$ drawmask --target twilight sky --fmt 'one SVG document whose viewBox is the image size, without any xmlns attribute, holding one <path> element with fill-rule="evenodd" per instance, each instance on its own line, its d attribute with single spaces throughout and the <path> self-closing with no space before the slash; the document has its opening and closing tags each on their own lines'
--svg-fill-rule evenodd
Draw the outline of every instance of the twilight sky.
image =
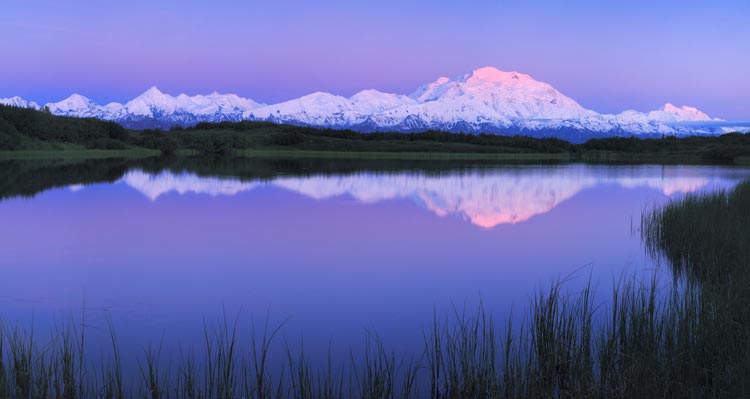
<svg viewBox="0 0 750 399">
<path fill-rule="evenodd" d="M 652 110 L 667 102 L 697 106 L 710 115 L 732 120 L 750 120 L 750 3 L 746 0 L 688 1 L 590 1 L 420 0 L 408 2 L 395 0 L 361 1 L 187 1 L 3 0 L 0 9 L 0 98 L 16 95 L 39 102 L 57 101 L 76 91 L 99 102 L 126 101 L 153 85 L 170 94 L 188 93 L 231 92 L 266 103 L 278 102 L 319 90 L 348 96 L 362 89 L 373 88 L 389 92 L 407 93 L 441 76 L 457 76 L 484 65 L 523 72 L 551 84 L 589 109 L 610 113 L 627 109 Z"/>
</svg>

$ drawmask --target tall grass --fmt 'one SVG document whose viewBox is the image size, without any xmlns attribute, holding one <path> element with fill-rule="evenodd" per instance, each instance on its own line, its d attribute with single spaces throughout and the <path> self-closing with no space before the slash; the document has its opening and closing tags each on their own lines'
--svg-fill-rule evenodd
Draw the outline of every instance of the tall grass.
<svg viewBox="0 0 750 399">
<path fill-rule="evenodd" d="M 330 353 L 324 365 L 314 365 L 302 342 L 295 348 L 281 341 L 278 334 L 283 325 L 271 325 L 267 316 L 263 325 L 254 325 L 249 337 L 239 336 L 238 318 L 205 327 L 203 346 L 181 350 L 176 366 L 162 356 L 161 345 L 146 350 L 139 357 L 140 378 L 125 381 L 116 332 L 109 323 L 112 348 L 100 365 L 84 364 L 84 331 L 72 322 L 63 323 L 49 341 L 39 341 L 31 328 L 0 326 L 0 399 L 9 398 L 314 398 L 627 398 L 654 397 L 663 398 L 748 397 L 750 393 L 750 271 L 747 255 L 750 202 L 750 184 L 744 184 L 729 192 L 691 196 L 644 215 L 642 229 L 647 248 L 654 254 L 665 257 L 684 282 L 662 288 L 654 279 L 643 281 L 635 276 L 618 281 L 608 301 L 597 298 L 591 285 L 574 292 L 561 280 L 533 296 L 525 317 L 498 322 L 480 305 L 476 311 L 457 310 L 445 315 L 434 314 L 433 323 L 424 335 L 424 347 L 416 358 L 408 358 L 389 348 L 375 333 L 367 333 L 362 351 L 354 351 L 348 360 L 335 361 Z M 271 358 L 286 360 L 279 366 L 269 367 Z M 239 350 L 246 338 L 250 350 Z"/>
<path fill-rule="evenodd" d="M 653 255 L 664 255 L 676 273 L 704 285 L 717 285 L 713 283 L 730 283 L 748 275 L 747 267 L 750 263 L 750 183 L 742 183 L 732 190 L 700 195 L 690 195 L 661 209 L 655 209 L 644 214 L 642 222 L 644 240 L 647 248 Z"/>
<path fill-rule="evenodd" d="M 717 307 L 705 303 L 696 291 L 676 290 L 666 297 L 658 296 L 653 284 L 628 282 L 618 286 L 611 309 L 605 311 L 594 306 L 592 289 L 579 293 L 565 291 L 564 285 L 556 284 L 536 296 L 522 326 L 516 328 L 510 322 L 499 325 L 481 308 L 474 313 L 460 312 L 437 318 L 425 338 L 424 351 L 416 358 L 406 358 L 387 348 L 380 338 L 368 334 L 361 354 L 351 356 L 350 360 L 336 363 L 330 357 L 324 367 L 315 367 L 302 346 L 294 350 L 274 340 L 273 333 L 254 340 L 256 349 L 240 353 L 233 322 L 207 329 L 202 358 L 183 350 L 174 368 L 165 361 L 160 346 L 149 348 L 139 356 L 139 378 L 123 382 L 119 351 L 113 330 L 113 347 L 108 360 L 100 365 L 73 363 L 81 349 L 78 340 L 52 338 L 53 345 L 43 344 L 22 328 L 4 328 L 0 342 L 0 398 L 289 398 L 422 398 L 631 397 L 681 397 L 728 396 L 748 387 L 723 354 L 735 353 L 735 359 L 747 359 L 747 339 L 712 330 L 722 321 L 705 315 L 714 315 Z M 286 357 L 286 364 L 273 370 L 265 362 L 271 356 Z"/>
<path fill-rule="evenodd" d="M 649 251 L 666 259 L 675 274 L 685 279 L 694 292 L 685 295 L 684 300 L 694 300 L 694 316 L 687 320 L 695 322 L 691 336 L 694 345 L 687 353 L 702 373 L 695 378 L 702 378 L 712 385 L 743 396 L 750 396 L 750 285 L 750 182 L 745 182 L 730 190 L 707 194 L 691 195 L 645 215 L 642 222 L 644 240 Z"/>
</svg>

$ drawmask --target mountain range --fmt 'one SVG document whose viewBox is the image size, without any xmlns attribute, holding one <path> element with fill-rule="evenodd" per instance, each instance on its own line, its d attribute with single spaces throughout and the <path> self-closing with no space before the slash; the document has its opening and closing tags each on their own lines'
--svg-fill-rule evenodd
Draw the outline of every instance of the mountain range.
<svg viewBox="0 0 750 399">
<path fill-rule="evenodd" d="M 607 136 L 715 135 L 731 131 L 750 131 L 750 123 L 726 122 L 709 116 L 694 107 L 666 104 L 658 110 L 647 112 L 630 110 L 615 114 L 601 114 L 585 108 L 550 85 L 518 72 L 507 72 L 491 67 L 484 67 L 455 78 L 442 77 L 431 83 L 422 86 L 409 95 L 385 93 L 375 90 L 364 90 L 348 98 L 328 93 L 318 92 L 280 103 L 268 105 L 232 94 L 185 95 L 171 96 L 154 87 L 128 102 L 101 105 L 79 94 L 74 94 L 60 102 L 48 103 L 43 106 L 19 97 L 0 98 L 0 104 L 41 109 L 45 108 L 55 115 L 96 118 L 115 121 L 128 128 L 169 128 L 176 125 L 187 127 L 203 122 L 254 120 L 318 127 L 347 128 L 363 132 L 386 131 L 412 132 L 430 130 L 471 133 L 522 134 L 537 137 L 553 136 L 575 141 Z"/>
</svg>

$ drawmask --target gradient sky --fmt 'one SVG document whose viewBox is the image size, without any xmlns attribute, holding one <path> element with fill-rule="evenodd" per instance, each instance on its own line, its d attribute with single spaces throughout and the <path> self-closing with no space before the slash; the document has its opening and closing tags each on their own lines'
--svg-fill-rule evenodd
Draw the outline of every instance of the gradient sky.
<svg viewBox="0 0 750 399">
<path fill-rule="evenodd" d="M 747 0 L 705 1 L 497 1 L 354 1 L 182 1 L 4 0 L 0 6 L 0 97 L 18 95 L 38 102 L 57 101 L 76 91 L 101 103 L 128 100 L 153 85 L 170 94 L 186 93 L 231 92 L 268 103 L 281 101 L 320 90 L 348 96 L 366 87 L 405 94 L 440 76 L 456 76 L 486 65 L 524 72 L 551 84 L 589 109 L 611 113 L 626 109 L 653 110 L 666 102 L 693 105 L 714 116 L 735 120 L 750 120 L 750 4 Z"/>
</svg>

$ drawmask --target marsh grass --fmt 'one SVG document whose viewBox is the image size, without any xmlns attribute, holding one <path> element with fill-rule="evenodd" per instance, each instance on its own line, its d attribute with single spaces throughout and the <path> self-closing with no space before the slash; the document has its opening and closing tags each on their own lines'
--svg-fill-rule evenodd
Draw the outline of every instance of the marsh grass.
<svg viewBox="0 0 750 399">
<path fill-rule="evenodd" d="M 389 348 L 376 333 L 367 332 L 363 347 L 352 351 L 350 359 L 336 364 L 330 350 L 325 364 L 313 363 L 301 340 L 298 348 L 281 341 L 279 334 L 284 324 L 271 324 L 268 316 L 245 337 L 238 332 L 239 318 L 224 317 L 222 322 L 204 327 L 204 342 L 201 348 L 181 348 L 176 364 L 166 359 L 160 346 L 149 348 L 139 356 L 139 379 L 124 380 L 116 331 L 108 321 L 112 347 L 99 366 L 84 363 L 84 331 L 71 320 L 60 325 L 49 341 L 38 341 L 32 329 L 0 325 L 0 399 L 11 398 L 219 398 L 468 398 L 723 398 L 750 396 L 750 271 L 748 267 L 748 220 L 750 213 L 750 184 L 746 183 L 731 191 L 687 197 L 645 214 L 641 231 L 650 253 L 666 258 L 679 277 L 676 284 L 662 286 L 655 280 L 636 275 L 616 281 L 611 298 L 598 298 L 592 284 L 573 291 L 563 279 L 534 295 L 524 317 L 497 322 L 482 304 L 474 311 L 456 308 L 450 314 L 434 314 L 432 326 L 424 333 L 424 346 L 416 357 L 407 357 Z M 286 360 L 280 366 L 271 368 L 270 358 Z M 247 337 L 250 350 L 240 350 Z"/>
<path fill-rule="evenodd" d="M 709 286 L 731 282 L 748 275 L 747 267 L 750 263 L 750 182 L 741 184 L 732 190 L 700 195 L 690 195 L 663 208 L 658 208 L 644 214 L 642 224 L 646 248 L 654 255 L 664 255 L 676 274 L 686 277 L 693 281 Z"/>
<path fill-rule="evenodd" d="M 713 357 L 743 350 L 740 340 L 728 340 L 731 334 L 714 334 L 702 329 L 715 327 L 716 322 L 702 326 L 707 314 L 715 314 L 715 306 L 705 305 L 697 291 L 676 290 L 666 297 L 657 294 L 653 282 L 641 283 L 634 279 L 618 285 L 610 311 L 597 309 L 590 286 L 579 292 L 566 291 L 561 281 L 533 297 L 528 316 L 517 330 L 510 321 L 499 326 L 483 307 L 472 313 L 462 310 L 435 319 L 432 328 L 425 334 L 424 351 L 415 358 L 407 358 L 388 348 L 375 333 L 366 334 L 363 351 L 351 355 L 349 360 L 336 364 L 329 353 L 326 365 L 314 364 L 302 345 L 293 349 L 277 340 L 278 328 L 264 325 L 258 334 L 250 334 L 251 349 L 240 353 L 236 319 L 206 329 L 202 358 L 182 349 L 175 366 L 166 361 L 160 345 L 145 350 L 139 357 L 139 374 L 133 381 L 124 381 L 115 330 L 111 329 L 112 351 L 99 367 L 79 363 L 81 345 L 70 327 L 62 327 L 62 338 L 56 334 L 51 345 L 40 344 L 29 330 L 4 328 L 0 345 L 3 360 L 0 364 L 0 397 L 7 398 L 340 398 L 344 397 L 385 398 L 663 397 L 729 396 L 744 386 L 738 374 L 720 370 Z M 286 364 L 273 370 L 266 363 L 271 356 L 286 356 Z M 728 345 L 724 351 L 704 346 Z"/>
</svg>

